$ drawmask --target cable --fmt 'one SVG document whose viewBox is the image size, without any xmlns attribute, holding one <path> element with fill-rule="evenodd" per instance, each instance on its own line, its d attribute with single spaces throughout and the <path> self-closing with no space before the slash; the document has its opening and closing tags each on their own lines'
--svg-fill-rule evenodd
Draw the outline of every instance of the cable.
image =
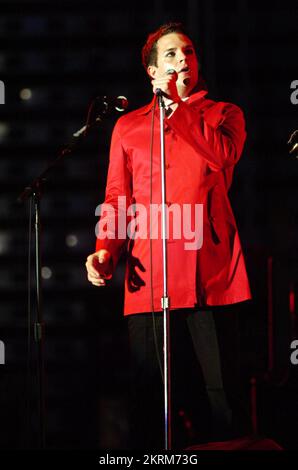
<svg viewBox="0 0 298 470">
<path fill-rule="evenodd" d="M 153 329 L 155 348 L 158 362 L 161 374 L 162 380 L 164 383 L 164 378 L 163 369 L 161 364 L 161 360 L 158 347 L 156 327 L 154 306 L 153 281 L 153 264 L 152 241 L 152 219 L 151 215 L 152 205 L 152 196 L 153 190 L 152 192 L 153 172 L 153 153 L 154 131 L 154 122 L 156 103 L 158 98 L 155 94 L 152 110 L 151 128 L 150 151 L 150 281 L 151 303 L 151 312 L 153 325 Z"/>
</svg>

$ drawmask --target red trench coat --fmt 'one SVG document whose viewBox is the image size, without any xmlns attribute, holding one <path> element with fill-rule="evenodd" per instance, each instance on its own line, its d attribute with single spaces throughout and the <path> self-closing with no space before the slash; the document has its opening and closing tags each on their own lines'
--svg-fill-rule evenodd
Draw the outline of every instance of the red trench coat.
<svg viewBox="0 0 298 470">
<path fill-rule="evenodd" d="M 170 309 L 210 305 L 223 305 L 248 300 L 251 296 L 243 255 L 235 221 L 228 197 L 228 191 L 232 181 L 234 166 L 240 157 L 246 136 L 244 118 L 241 110 L 233 104 L 213 101 L 205 98 L 207 92 L 202 90 L 181 103 L 173 114 L 165 120 L 165 145 L 167 206 L 190 204 L 192 217 L 191 226 L 194 230 L 194 204 L 203 204 L 203 242 L 201 248 L 185 249 L 185 243 L 190 240 L 183 235 L 180 239 L 175 238 L 169 224 L 167 245 L 168 255 L 168 293 L 170 300 Z M 152 311 L 152 292 L 154 311 L 161 311 L 161 298 L 163 294 L 162 259 L 162 246 L 161 237 L 152 240 L 152 256 L 150 256 L 150 237 L 118 239 L 117 218 L 125 216 L 125 223 L 129 224 L 134 219 L 125 211 L 131 203 L 143 204 L 149 211 L 150 195 L 150 139 L 153 102 L 148 105 L 121 117 L 115 125 L 112 137 L 106 191 L 105 204 L 111 204 L 115 209 L 115 213 L 109 211 L 103 212 L 97 227 L 101 234 L 108 231 L 107 224 L 116 221 L 116 239 L 97 239 L 96 250 L 103 248 L 111 251 L 114 267 L 123 248 L 127 250 L 124 315 Z M 154 129 L 152 179 L 152 203 L 161 204 L 159 111 L 156 106 Z M 138 223 L 136 229 L 145 235 L 150 233 L 149 215 L 147 226 Z M 126 208 L 117 206 L 119 196 L 126 196 Z M 170 210 L 168 219 L 173 223 Z M 151 223 L 155 227 L 157 219 Z M 160 224 L 160 213 L 157 220 Z"/>
</svg>

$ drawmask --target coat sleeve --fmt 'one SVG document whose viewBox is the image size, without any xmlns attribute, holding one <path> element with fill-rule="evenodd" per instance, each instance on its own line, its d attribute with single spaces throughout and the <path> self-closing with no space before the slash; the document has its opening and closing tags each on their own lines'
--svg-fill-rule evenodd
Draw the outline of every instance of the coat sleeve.
<svg viewBox="0 0 298 470">
<path fill-rule="evenodd" d="M 243 114 L 240 108 L 233 104 L 220 102 L 214 104 L 202 113 L 193 106 L 181 101 L 175 111 L 167 120 L 172 129 L 187 143 L 192 146 L 201 157 L 205 159 L 212 170 L 219 170 L 233 165 L 237 162 L 241 155 L 246 137 L 245 124 Z"/>
<path fill-rule="evenodd" d="M 111 141 L 108 171 L 104 203 L 100 205 L 100 209 L 96 214 L 101 216 L 96 228 L 96 250 L 105 249 L 111 253 L 114 268 L 115 268 L 119 258 L 127 240 L 127 206 L 130 204 L 132 191 L 132 179 L 131 168 L 128 156 L 123 148 L 121 136 L 119 130 L 119 119 L 114 128 Z"/>
</svg>

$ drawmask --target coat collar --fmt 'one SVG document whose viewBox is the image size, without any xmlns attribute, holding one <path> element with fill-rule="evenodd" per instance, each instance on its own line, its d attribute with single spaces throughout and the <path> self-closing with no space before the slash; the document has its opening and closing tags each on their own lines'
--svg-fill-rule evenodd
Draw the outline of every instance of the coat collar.
<svg viewBox="0 0 298 470">
<path fill-rule="evenodd" d="M 207 90 L 201 90 L 191 95 L 190 96 L 187 100 L 186 102 L 189 103 L 197 102 L 198 101 L 204 97 L 208 92 Z M 152 100 L 148 105 L 147 105 L 139 109 L 137 113 L 139 115 L 144 115 L 148 114 L 151 110 L 153 106 L 155 98 L 154 96 Z"/>
</svg>

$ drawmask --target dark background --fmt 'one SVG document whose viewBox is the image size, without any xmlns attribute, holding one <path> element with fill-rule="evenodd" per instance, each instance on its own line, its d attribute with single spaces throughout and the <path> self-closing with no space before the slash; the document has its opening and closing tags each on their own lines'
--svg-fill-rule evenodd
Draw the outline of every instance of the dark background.
<svg viewBox="0 0 298 470">
<path fill-rule="evenodd" d="M 95 95 L 128 96 L 131 110 L 148 102 L 151 97 L 150 84 L 141 64 L 140 51 L 148 33 L 170 19 L 182 21 L 197 44 L 203 72 L 212 99 L 235 102 L 243 109 L 246 117 L 248 137 L 243 155 L 236 169 L 231 198 L 246 258 L 253 294 L 253 301 L 241 307 L 240 336 L 243 379 L 249 393 L 250 377 L 256 377 L 259 432 L 278 441 L 285 448 L 298 449 L 298 367 L 290 364 L 290 342 L 297 337 L 297 307 L 290 313 L 289 294 L 298 295 L 297 242 L 297 192 L 298 160 L 288 154 L 287 140 L 297 126 L 297 106 L 291 103 L 291 82 L 297 78 L 298 6 L 296 1 L 253 2 L 246 0 L 223 2 L 208 0 L 187 0 L 176 7 L 174 1 L 126 2 L 113 0 L 92 2 L 0 0 L 0 79 L 5 82 L 6 104 L 0 106 L 0 176 L 1 180 L 0 269 L 0 338 L 6 345 L 6 365 L 0 365 L 0 448 L 31 448 L 37 446 L 36 389 L 36 349 L 32 341 L 31 377 L 27 381 L 27 277 L 28 203 L 19 207 L 15 201 L 22 189 L 52 161 L 74 132 L 85 123 L 88 104 Z M 49 179 L 42 202 L 42 248 L 44 315 L 46 330 L 47 447 L 54 449 L 124 448 L 127 434 L 127 395 L 128 380 L 126 323 L 122 315 L 123 293 L 123 259 L 112 281 L 106 289 L 97 289 L 87 283 L 84 264 L 87 256 L 94 251 L 95 207 L 103 201 L 111 131 L 117 116 L 111 116 L 81 144 L 75 153 L 58 166 Z M 268 340 L 268 308 L 270 263 L 272 263 L 272 335 Z M 20 98 L 22 89 L 30 89 L 32 96 L 28 100 Z M 267 354 L 272 339 L 273 351 Z M 26 408 L 30 420 L 26 425 Z"/>
</svg>

